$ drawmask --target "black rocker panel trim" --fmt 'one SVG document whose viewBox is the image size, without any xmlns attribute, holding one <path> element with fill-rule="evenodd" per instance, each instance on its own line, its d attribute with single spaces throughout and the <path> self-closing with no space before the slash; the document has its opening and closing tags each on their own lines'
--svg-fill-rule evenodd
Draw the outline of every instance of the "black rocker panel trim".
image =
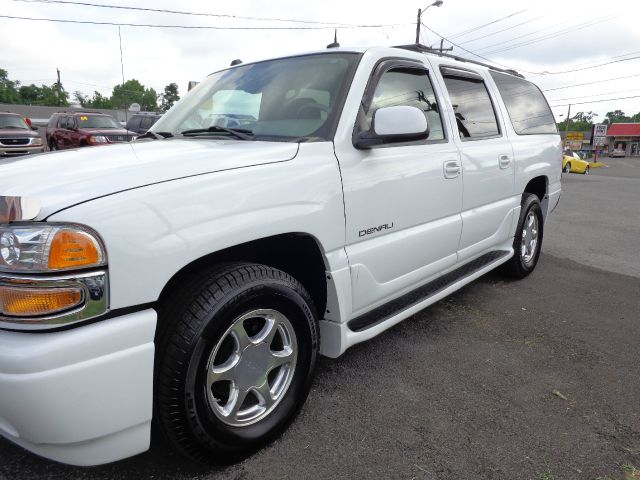
<svg viewBox="0 0 640 480">
<path fill-rule="evenodd" d="M 407 309 L 438 293 L 461 279 L 470 275 L 502 257 L 508 256 L 511 253 L 507 251 L 492 251 L 414 290 L 373 310 L 351 320 L 347 324 L 350 330 L 357 332 L 365 330 L 385 321 L 400 312 Z"/>
</svg>

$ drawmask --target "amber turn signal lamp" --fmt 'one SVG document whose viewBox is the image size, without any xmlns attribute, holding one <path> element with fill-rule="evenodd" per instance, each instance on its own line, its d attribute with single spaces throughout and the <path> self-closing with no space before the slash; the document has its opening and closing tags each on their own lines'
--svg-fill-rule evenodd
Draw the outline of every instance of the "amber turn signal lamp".
<svg viewBox="0 0 640 480">
<path fill-rule="evenodd" d="M 78 231 L 62 230 L 57 232 L 51 244 L 49 258 L 48 266 L 50 270 L 63 270 L 80 267 L 87 267 L 98 265 L 102 262 L 100 248 L 92 237 L 86 233 Z"/>
<path fill-rule="evenodd" d="M 52 314 L 71 309 L 80 305 L 83 301 L 83 293 L 81 289 L 77 288 L 32 288 L 16 286 L 5 286 L 0 286 L 0 312 L 7 316 L 40 316 Z"/>
</svg>

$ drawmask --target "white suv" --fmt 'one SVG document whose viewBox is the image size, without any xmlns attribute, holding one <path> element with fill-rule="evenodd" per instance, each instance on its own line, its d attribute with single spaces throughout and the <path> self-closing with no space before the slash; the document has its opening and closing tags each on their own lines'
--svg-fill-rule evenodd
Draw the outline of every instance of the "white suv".
<svg viewBox="0 0 640 480">
<path fill-rule="evenodd" d="M 307 397 L 319 354 L 337 358 L 351 346 L 371 338 L 498 266 L 519 279 L 531 273 L 539 258 L 545 217 L 559 203 L 562 151 L 552 112 L 538 88 L 517 74 L 412 47 L 358 49 L 340 48 L 231 67 L 209 76 L 159 120 L 145 137 L 131 144 L 56 153 L 0 167 L 0 434 L 41 456 L 76 465 L 107 463 L 147 450 L 152 423 L 180 451 L 199 461 L 228 460 L 263 446 L 286 427 Z M 240 118 L 232 129 L 210 118 Z"/>
</svg>

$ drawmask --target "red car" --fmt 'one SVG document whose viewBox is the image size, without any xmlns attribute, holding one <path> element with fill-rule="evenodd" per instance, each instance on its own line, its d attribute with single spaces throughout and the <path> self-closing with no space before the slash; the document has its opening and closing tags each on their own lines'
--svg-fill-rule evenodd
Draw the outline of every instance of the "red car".
<svg viewBox="0 0 640 480">
<path fill-rule="evenodd" d="M 137 134 L 126 129 L 115 119 L 110 115 L 98 113 L 68 112 L 53 114 L 49 121 L 46 132 L 46 140 L 50 150 L 68 149 L 89 146 L 128 142 L 136 138 Z"/>
</svg>

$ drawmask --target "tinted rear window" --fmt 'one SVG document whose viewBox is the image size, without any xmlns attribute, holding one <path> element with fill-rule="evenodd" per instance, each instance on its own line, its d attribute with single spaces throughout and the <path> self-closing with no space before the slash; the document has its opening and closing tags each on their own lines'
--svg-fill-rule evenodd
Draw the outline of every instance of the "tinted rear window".
<svg viewBox="0 0 640 480">
<path fill-rule="evenodd" d="M 554 117 L 544 96 L 537 86 L 523 79 L 506 74 L 497 73 L 492 71 L 491 74 L 503 99 L 515 131 L 518 135 L 539 134 L 557 134 L 557 129 Z"/>
<path fill-rule="evenodd" d="M 447 88 L 454 112 L 461 140 L 471 140 L 487 138 L 498 136 L 500 132 L 490 96 L 483 81 L 472 78 L 464 78 L 445 75 L 444 81 Z"/>
</svg>

